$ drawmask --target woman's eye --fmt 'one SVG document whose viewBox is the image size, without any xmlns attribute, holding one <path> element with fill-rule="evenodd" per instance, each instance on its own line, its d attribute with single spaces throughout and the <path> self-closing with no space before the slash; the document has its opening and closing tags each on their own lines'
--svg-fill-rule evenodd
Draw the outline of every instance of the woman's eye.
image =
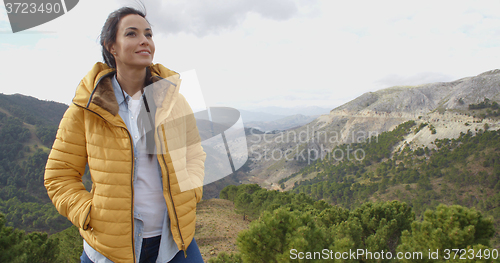
<svg viewBox="0 0 500 263">
<path fill-rule="evenodd" d="M 135 35 L 135 32 L 130 32 L 126 34 L 126 36 Z"/>
<path fill-rule="evenodd" d="M 148 37 L 152 37 L 152 34 L 149 33 L 145 35 Z"/>
</svg>

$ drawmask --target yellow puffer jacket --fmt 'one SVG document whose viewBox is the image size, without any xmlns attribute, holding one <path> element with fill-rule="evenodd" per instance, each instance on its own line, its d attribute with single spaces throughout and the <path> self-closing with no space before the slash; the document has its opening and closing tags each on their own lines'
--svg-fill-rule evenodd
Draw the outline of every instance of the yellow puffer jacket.
<svg viewBox="0 0 500 263">
<path fill-rule="evenodd" d="M 88 244 L 114 262 L 135 262 L 134 239 L 134 219 L 133 212 L 134 200 L 133 177 L 134 154 L 132 138 L 124 122 L 118 114 L 119 109 L 111 82 L 115 70 L 99 61 L 79 84 L 73 102 L 63 116 L 45 170 L 45 186 L 51 199 L 58 211 L 80 229 L 81 234 Z M 172 235 L 179 249 L 185 251 L 191 242 L 195 232 L 196 205 L 201 199 L 205 157 L 195 120 L 190 107 L 185 99 L 179 92 L 180 82 L 179 75 L 159 64 L 151 64 L 149 68 L 155 91 L 155 101 L 158 106 L 155 117 L 155 136 L 158 160 L 162 170 L 163 191 L 169 214 Z M 93 184 L 91 192 L 86 191 L 81 178 L 88 163 Z M 164 85 L 162 79 L 168 80 L 175 85 Z"/>
</svg>

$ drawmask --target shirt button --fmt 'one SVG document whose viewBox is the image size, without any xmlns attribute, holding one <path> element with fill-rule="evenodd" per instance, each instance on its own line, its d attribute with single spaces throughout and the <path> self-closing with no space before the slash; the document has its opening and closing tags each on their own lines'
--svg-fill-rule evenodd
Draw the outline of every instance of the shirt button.
<svg viewBox="0 0 500 263">
<path fill-rule="evenodd" d="M 135 139 L 139 138 L 137 137 L 139 136 L 134 136 Z"/>
<path fill-rule="evenodd" d="M 131 115 L 131 119 L 134 119 L 133 115 L 132 117 Z"/>
<path fill-rule="evenodd" d="M 137 160 L 139 158 L 135 157 L 134 160 Z"/>
<path fill-rule="evenodd" d="M 141 236 L 140 232 L 138 235 L 139 236 Z"/>
</svg>

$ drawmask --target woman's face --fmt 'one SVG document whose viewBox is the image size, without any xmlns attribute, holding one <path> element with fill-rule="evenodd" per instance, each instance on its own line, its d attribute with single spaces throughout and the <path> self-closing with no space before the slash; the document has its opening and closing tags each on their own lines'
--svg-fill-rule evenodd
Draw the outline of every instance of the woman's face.
<svg viewBox="0 0 500 263">
<path fill-rule="evenodd" d="M 149 24 L 141 15 L 131 14 L 122 18 L 118 25 L 116 41 L 110 48 L 110 52 L 114 55 L 117 67 L 124 68 L 124 67 L 133 68 L 145 68 L 151 64 L 154 56 L 155 46 L 152 37 L 152 32 Z"/>
</svg>

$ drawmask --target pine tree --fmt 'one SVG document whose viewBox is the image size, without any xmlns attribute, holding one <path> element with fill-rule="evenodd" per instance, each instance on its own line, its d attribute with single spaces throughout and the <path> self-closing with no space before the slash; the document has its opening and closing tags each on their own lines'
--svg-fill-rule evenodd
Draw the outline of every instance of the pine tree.
<svg viewBox="0 0 500 263">
<path fill-rule="evenodd" d="M 291 258 L 292 249 L 296 249 L 296 251 L 320 251 L 328 246 L 325 242 L 325 229 L 318 227 L 310 214 L 297 211 L 290 211 L 284 208 L 280 208 L 270 212 L 264 212 L 260 219 L 252 222 L 248 230 L 241 231 L 237 239 L 237 244 L 244 262 L 289 262 L 297 260 Z M 302 262 L 314 262 L 315 260 L 304 259 Z"/>
<path fill-rule="evenodd" d="M 15 260 L 18 256 L 23 255 L 24 249 L 22 241 L 24 240 L 24 231 L 19 230 L 12 227 L 5 227 L 5 216 L 0 213 L 0 262 L 16 262 Z"/>
<path fill-rule="evenodd" d="M 485 258 L 478 258 L 468 259 L 468 254 L 465 255 L 465 259 L 459 259 L 461 253 L 469 253 L 469 249 L 475 249 L 475 256 L 481 248 L 483 252 L 487 248 L 491 253 L 491 248 L 489 248 L 489 240 L 494 234 L 493 222 L 489 219 L 485 219 L 478 211 L 457 205 L 448 206 L 440 205 L 434 210 L 427 210 L 424 215 L 423 222 L 416 221 L 411 225 L 411 231 L 404 231 L 402 237 L 402 243 L 396 250 L 403 253 L 410 252 L 422 252 L 423 259 L 418 260 L 412 259 L 406 259 L 401 262 L 445 262 L 446 258 L 458 261 L 456 262 L 479 262 Z M 437 252 L 438 260 L 429 257 L 433 255 L 428 252 Z M 455 255 L 452 249 L 463 249 L 459 254 Z M 492 262 L 488 260 L 483 262 Z"/>
</svg>

